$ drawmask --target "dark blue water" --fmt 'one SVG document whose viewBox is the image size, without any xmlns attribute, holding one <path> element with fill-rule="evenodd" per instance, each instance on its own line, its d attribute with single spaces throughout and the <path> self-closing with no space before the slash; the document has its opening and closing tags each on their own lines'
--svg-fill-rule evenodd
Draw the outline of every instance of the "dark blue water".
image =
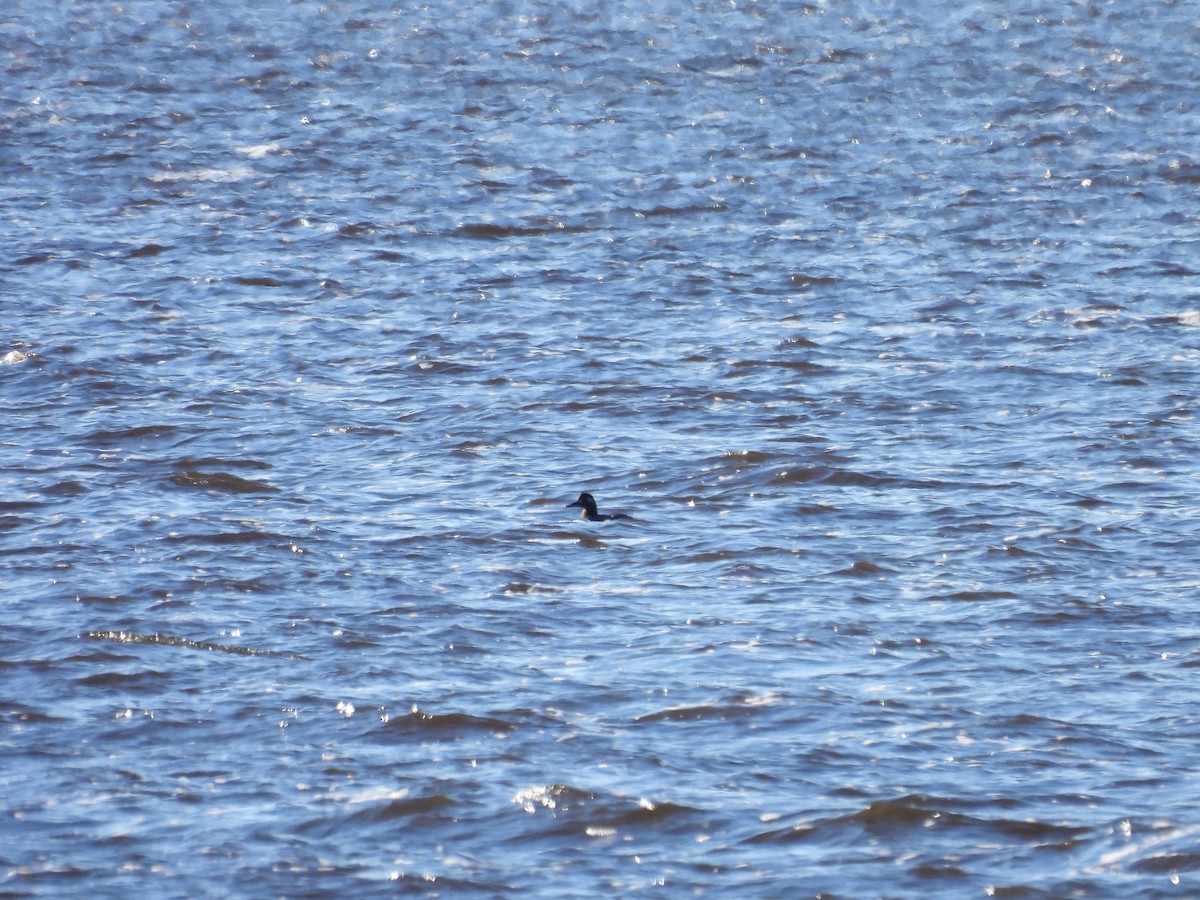
<svg viewBox="0 0 1200 900">
<path fill-rule="evenodd" d="M 522 896 L 1129 897 L 1194 897 L 1200 872 L 1198 721 L 1200 484 L 1200 202 L 1199 21 L 1195 4 L 684 3 L 412 4 L 142 0 L 118 4 L 21 0 L 0 19 L 0 886 L 5 896 Z M 589 524 L 564 507 L 584 489 L 634 520 Z"/>
</svg>

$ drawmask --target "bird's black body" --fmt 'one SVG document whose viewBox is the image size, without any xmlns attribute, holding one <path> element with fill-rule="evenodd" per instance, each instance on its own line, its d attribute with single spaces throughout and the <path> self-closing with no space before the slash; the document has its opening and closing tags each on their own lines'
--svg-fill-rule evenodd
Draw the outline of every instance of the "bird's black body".
<svg viewBox="0 0 1200 900">
<path fill-rule="evenodd" d="M 590 521 L 604 521 L 620 519 L 632 519 L 627 515 L 622 513 L 602 514 L 597 511 L 597 505 L 593 496 L 587 492 L 582 492 L 576 501 L 567 505 L 567 508 L 578 507 L 582 510 L 582 517 Z"/>
</svg>

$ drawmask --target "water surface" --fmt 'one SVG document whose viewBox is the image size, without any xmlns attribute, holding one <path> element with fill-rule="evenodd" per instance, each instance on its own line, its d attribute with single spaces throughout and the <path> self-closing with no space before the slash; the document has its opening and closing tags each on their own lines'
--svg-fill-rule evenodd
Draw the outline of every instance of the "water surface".
<svg viewBox="0 0 1200 900">
<path fill-rule="evenodd" d="M 25 0 L 0 23 L 0 832 L 0 887 L 9 896 L 429 895 L 570 897 L 603 895 L 1145 897 L 1193 896 L 1200 865 L 1196 692 L 1200 306 L 1196 9 L 1188 3 L 949 5 L 934 3 L 391 4 L 273 0 L 254 8 L 160 0 L 110 4 Z M 635 521 L 588 524 L 563 507 L 584 489 Z"/>
</svg>

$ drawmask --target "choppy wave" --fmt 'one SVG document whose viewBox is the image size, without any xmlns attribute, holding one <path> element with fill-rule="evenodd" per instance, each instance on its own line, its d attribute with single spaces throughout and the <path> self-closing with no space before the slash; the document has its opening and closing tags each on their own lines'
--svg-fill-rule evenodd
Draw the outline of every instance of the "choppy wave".
<svg viewBox="0 0 1200 900">
<path fill-rule="evenodd" d="M 1197 361 L 1195 14 L 1187 4 L 1118 5 L 758 4 L 357 5 L 269 0 L 248 19 L 217 5 L 44 3 L 18 3 L 0 28 L 0 275 L 0 723 L 4 730 L 0 894 L 51 897 L 86 891 L 168 897 L 403 893 L 503 897 L 588 895 L 1172 897 L 1196 894 L 1194 573 Z M 634 519 L 591 524 L 564 507 L 584 489 Z"/>
</svg>

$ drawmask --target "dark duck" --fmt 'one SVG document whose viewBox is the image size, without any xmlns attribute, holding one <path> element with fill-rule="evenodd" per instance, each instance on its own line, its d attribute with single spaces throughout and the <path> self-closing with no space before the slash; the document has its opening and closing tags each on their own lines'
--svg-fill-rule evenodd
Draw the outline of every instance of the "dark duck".
<svg viewBox="0 0 1200 900">
<path fill-rule="evenodd" d="M 583 491 L 575 502 L 568 504 L 566 508 L 579 507 L 582 511 L 582 518 L 592 521 L 603 521 L 621 519 L 631 519 L 632 517 L 622 513 L 602 514 L 598 512 L 597 504 L 593 495 Z"/>
</svg>

